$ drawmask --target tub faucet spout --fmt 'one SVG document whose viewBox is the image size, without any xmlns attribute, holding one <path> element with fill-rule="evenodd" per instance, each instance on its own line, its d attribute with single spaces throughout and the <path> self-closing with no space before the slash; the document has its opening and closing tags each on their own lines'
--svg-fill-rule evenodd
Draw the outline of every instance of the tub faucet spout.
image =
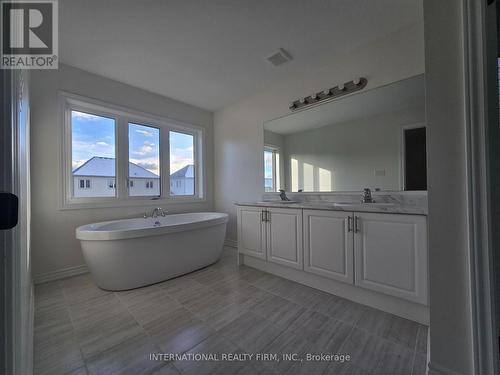
<svg viewBox="0 0 500 375">
<path fill-rule="evenodd" d="M 162 208 L 158 207 L 159 208 L 154 208 L 152 212 L 151 217 L 156 218 L 159 216 L 165 217 L 166 215 L 166 210 L 165 212 Z"/>
</svg>

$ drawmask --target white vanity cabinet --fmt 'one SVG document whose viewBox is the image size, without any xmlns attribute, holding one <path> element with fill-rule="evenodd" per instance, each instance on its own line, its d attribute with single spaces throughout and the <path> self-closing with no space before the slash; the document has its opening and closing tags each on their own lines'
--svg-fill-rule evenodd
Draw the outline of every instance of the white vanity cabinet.
<svg viewBox="0 0 500 375">
<path fill-rule="evenodd" d="M 238 245 L 240 253 L 267 260 L 267 261 L 299 269 L 303 268 L 302 213 L 302 209 L 288 209 L 247 206 L 240 206 L 238 209 Z"/>
<path fill-rule="evenodd" d="M 354 241 L 352 232 L 353 224 L 353 213 L 340 211 L 304 210 L 303 215 L 304 247 L 304 269 L 305 271 L 352 284 L 354 282 L 353 253 L 353 245 Z"/>
<path fill-rule="evenodd" d="M 428 267 L 427 252 L 427 228 L 426 217 L 417 215 L 386 214 L 372 213 L 356 213 L 354 215 L 354 231 L 355 285 L 427 305 L 427 271 Z"/>
<path fill-rule="evenodd" d="M 311 281 L 310 277 L 323 277 L 317 280 L 318 285 L 323 284 L 324 280 L 341 281 L 343 285 L 350 284 L 350 288 L 361 288 L 423 305 L 428 305 L 427 220 L 425 216 L 419 215 L 380 213 L 367 213 L 329 210 L 238 206 L 238 244 L 240 253 L 265 260 L 266 264 L 274 263 L 298 270 L 303 276 L 297 275 L 297 278 Z"/>
</svg>

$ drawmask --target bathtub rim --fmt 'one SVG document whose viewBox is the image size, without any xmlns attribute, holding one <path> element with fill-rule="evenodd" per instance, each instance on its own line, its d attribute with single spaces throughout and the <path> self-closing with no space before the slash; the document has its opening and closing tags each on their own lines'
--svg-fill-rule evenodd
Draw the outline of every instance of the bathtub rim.
<svg viewBox="0 0 500 375">
<path fill-rule="evenodd" d="M 122 229 L 101 231 L 91 230 L 89 227 L 93 225 L 103 225 L 131 220 L 136 220 L 141 218 L 134 218 L 114 220 L 86 224 L 76 228 L 75 232 L 77 240 L 86 241 L 98 241 L 117 240 L 156 236 L 173 233 L 188 231 L 220 225 L 226 225 L 229 219 L 228 213 L 212 212 L 190 212 L 167 215 L 168 216 L 196 214 L 216 214 L 220 216 L 208 219 L 189 223 L 184 223 L 165 226 L 133 229 Z"/>
</svg>

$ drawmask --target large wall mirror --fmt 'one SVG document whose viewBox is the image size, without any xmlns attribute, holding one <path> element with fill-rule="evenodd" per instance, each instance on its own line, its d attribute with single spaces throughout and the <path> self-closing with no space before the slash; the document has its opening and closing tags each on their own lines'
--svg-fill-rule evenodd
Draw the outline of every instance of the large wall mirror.
<svg viewBox="0 0 500 375">
<path fill-rule="evenodd" d="M 380 87 L 367 90 L 321 104 L 264 123 L 264 159 L 265 191 L 272 192 L 281 189 L 293 192 L 318 192 L 359 191 L 366 187 L 382 191 L 427 190 L 426 171 L 425 82 L 423 74 Z"/>
</svg>

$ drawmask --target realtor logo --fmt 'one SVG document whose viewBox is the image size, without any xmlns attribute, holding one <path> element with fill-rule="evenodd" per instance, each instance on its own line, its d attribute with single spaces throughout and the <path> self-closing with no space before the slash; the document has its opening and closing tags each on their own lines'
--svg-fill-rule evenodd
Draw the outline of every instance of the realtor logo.
<svg viewBox="0 0 500 375">
<path fill-rule="evenodd" d="M 57 0 L 28 0 L 26 1 L 1 1 L 1 19 L 2 23 L 1 56 L 1 69 L 58 69 L 58 23 Z"/>
</svg>

